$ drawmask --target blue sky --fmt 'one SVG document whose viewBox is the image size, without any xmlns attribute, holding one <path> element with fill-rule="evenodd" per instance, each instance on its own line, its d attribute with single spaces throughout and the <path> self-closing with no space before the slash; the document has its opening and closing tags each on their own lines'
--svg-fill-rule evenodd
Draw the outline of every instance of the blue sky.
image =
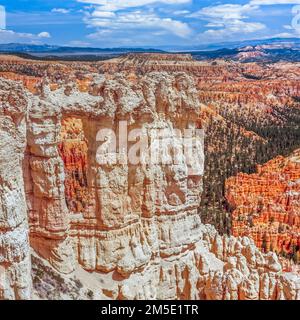
<svg viewBox="0 0 300 320">
<path fill-rule="evenodd" d="M 218 1 L 196 0 L 61 0 L 0 0 L 0 4 L 6 8 L 6 29 L 0 30 L 0 43 L 16 42 L 29 43 L 43 43 L 63 45 L 105 47 L 143 46 L 147 47 L 176 46 L 187 46 L 221 42 L 274 37 L 300 37 L 300 0 L 226 0 Z"/>
</svg>

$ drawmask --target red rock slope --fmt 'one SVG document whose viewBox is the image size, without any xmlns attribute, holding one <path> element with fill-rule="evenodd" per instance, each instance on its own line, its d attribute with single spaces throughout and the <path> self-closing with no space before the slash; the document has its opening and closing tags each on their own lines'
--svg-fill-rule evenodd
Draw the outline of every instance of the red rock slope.
<svg viewBox="0 0 300 320">
<path fill-rule="evenodd" d="M 254 240 L 257 246 L 266 251 L 274 250 L 299 261 L 300 231 L 300 150 L 296 150 L 293 154 L 286 158 L 281 156 L 274 159 L 261 166 L 257 166 L 257 173 L 249 175 L 241 173 L 234 177 L 232 177 L 226 181 L 226 197 L 233 210 L 232 232 L 234 236 L 251 236 Z"/>
</svg>

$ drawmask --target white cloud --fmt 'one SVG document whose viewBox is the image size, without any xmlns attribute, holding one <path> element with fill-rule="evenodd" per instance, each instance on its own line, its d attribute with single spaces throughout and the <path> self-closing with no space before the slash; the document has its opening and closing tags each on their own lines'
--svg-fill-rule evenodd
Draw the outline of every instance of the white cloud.
<svg viewBox="0 0 300 320">
<path fill-rule="evenodd" d="M 56 13 L 66 14 L 70 12 L 70 10 L 62 8 L 55 8 L 51 10 L 51 12 Z"/>
<path fill-rule="evenodd" d="M 137 11 L 122 13 L 115 13 L 113 17 L 108 18 L 102 15 L 103 12 L 95 10 L 90 16 L 87 16 L 86 21 L 87 24 L 94 27 L 98 27 L 106 29 L 113 31 L 119 30 L 123 30 L 136 29 L 140 31 L 143 30 L 166 30 L 170 33 L 180 37 L 187 37 L 193 32 L 190 28 L 186 23 L 169 18 L 162 18 L 158 16 L 154 13 L 149 12 Z M 96 32 L 97 36 L 100 32 Z"/>
<path fill-rule="evenodd" d="M 0 30 L 0 43 L 20 42 L 23 43 L 34 43 L 44 38 L 49 38 L 50 36 L 51 35 L 47 32 L 42 32 L 39 34 L 25 33 L 21 33 L 15 32 L 11 30 Z"/>
<path fill-rule="evenodd" d="M 295 4 L 299 4 L 300 2 L 300 0 L 251 0 L 249 4 L 252 5 L 257 5 L 261 6 L 266 5 L 278 5 Z"/>
<path fill-rule="evenodd" d="M 262 30 L 267 27 L 262 23 L 249 21 L 244 21 L 260 7 L 253 5 L 223 4 L 225 5 L 217 5 L 203 8 L 200 10 L 188 16 L 194 18 L 199 18 L 202 20 L 207 21 L 206 27 L 210 28 L 198 36 L 202 37 L 206 37 L 212 40 L 224 38 L 229 38 L 237 35 L 238 34 L 245 34 L 254 33 Z"/>
<path fill-rule="evenodd" d="M 283 32 L 284 33 L 281 33 L 273 35 L 274 38 L 290 38 L 297 37 L 297 36 L 296 34 Z"/>
<path fill-rule="evenodd" d="M 95 10 L 91 15 L 92 17 L 97 18 L 113 18 L 117 15 L 113 12 L 109 11 L 105 11 Z"/>
<path fill-rule="evenodd" d="M 193 0 L 101 0 L 77 0 L 78 2 L 85 3 L 90 6 L 85 7 L 85 13 L 84 21 L 88 26 L 97 29 L 87 37 L 96 41 L 106 42 L 111 42 L 111 38 L 118 42 L 126 42 L 126 38 L 130 37 L 129 41 L 143 43 L 161 37 L 174 36 L 178 38 L 187 39 L 193 32 L 188 23 L 181 21 L 179 17 L 190 12 L 182 9 L 176 5 L 188 4 Z M 170 7 L 170 11 L 163 11 L 166 6 Z M 153 6 L 157 4 L 162 6 Z M 173 14 L 175 10 L 177 14 Z M 144 41 L 140 40 L 144 37 Z"/>
<path fill-rule="evenodd" d="M 204 32 L 204 35 L 209 35 L 214 37 L 217 38 L 232 37 L 237 34 L 245 34 L 252 33 L 265 29 L 265 25 L 261 23 L 255 22 L 245 22 L 241 20 L 235 20 L 228 24 L 223 27 L 225 28 L 217 29 L 210 29 Z"/>
<path fill-rule="evenodd" d="M 129 8 L 139 7 L 156 3 L 167 4 L 167 5 L 182 4 L 190 3 L 192 1 L 190 0 L 113 0 L 115 1 L 109 0 L 76 0 L 79 2 L 97 5 L 101 6 L 102 11 L 116 11 L 124 9 Z"/>
<path fill-rule="evenodd" d="M 239 19 L 239 20 L 243 19 L 247 17 L 247 13 L 252 12 L 257 9 L 258 9 L 258 6 L 252 6 L 248 4 L 244 5 L 232 4 L 223 4 L 225 5 L 220 5 L 207 7 L 203 8 L 197 12 L 194 13 L 190 15 L 190 17 L 197 18 L 197 17 L 209 20 L 217 19 L 222 20 Z"/>
<path fill-rule="evenodd" d="M 179 11 L 174 11 L 173 14 L 176 15 L 186 15 L 190 14 L 190 11 L 186 10 L 177 10 Z"/>
<path fill-rule="evenodd" d="M 49 32 L 42 32 L 38 34 L 38 37 L 41 38 L 51 38 L 51 36 Z"/>
</svg>

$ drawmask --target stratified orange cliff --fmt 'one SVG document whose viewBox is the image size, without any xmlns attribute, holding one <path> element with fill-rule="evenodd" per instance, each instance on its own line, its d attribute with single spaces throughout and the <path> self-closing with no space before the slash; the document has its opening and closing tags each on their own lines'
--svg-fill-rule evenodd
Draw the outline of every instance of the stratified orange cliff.
<svg viewBox="0 0 300 320">
<path fill-rule="evenodd" d="M 0 179 L 0 268 L 1 274 L 0 299 L 144 299 L 293 300 L 300 299 L 300 277 L 296 272 L 286 271 L 284 263 L 275 252 L 262 252 L 251 237 L 229 235 L 223 232 L 223 214 L 228 218 L 231 211 L 226 211 L 225 191 L 219 188 L 227 177 L 234 175 L 241 169 L 251 170 L 258 158 L 260 148 L 266 148 L 268 157 L 276 156 L 274 136 L 261 131 L 254 114 L 259 115 L 271 128 L 275 123 L 282 132 L 294 132 L 293 123 L 289 122 L 291 110 L 297 109 L 297 102 L 291 96 L 299 95 L 299 66 L 295 64 L 275 64 L 267 68 L 258 65 L 223 62 L 196 62 L 188 55 L 130 55 L 105 62 L 39 62 L 7 56 L 1 58 L 0 73 Z M 97 133 L 102 129 L 111 129 L 118 133 L 120 121 L 127 121 L 129 129 L 141 128 L 149 140 L 153 129 L 167 129 L 169 139 L 176 129 L 206 129 L 206 146 L 194 154 L 196 159 L 206 156 L 206 164 L 196 161 L 194 171 L 190 173 L 186 157 L 180 156 L 180 164 L 99 164 L 97 160 Z M 208 220 L 212 211 L 219 220 L 215 227 L 200 220 L 201 216 Z M 292 135 L 288 146 L 284 151 L 297 145 L 296 136 Z M 123 154 L 107 152 L 106 159 Z M 259 85 L 253 74 L 265 79 Z M 244 123 L 252 111 L 253 122 Z M 182 148 L 183 140 L 177 139 L 177 147 Z M 291 223 L 296 230 L 298 221 Z M 252 163 L 244 168 L 246 162 Z"/>
</svg>

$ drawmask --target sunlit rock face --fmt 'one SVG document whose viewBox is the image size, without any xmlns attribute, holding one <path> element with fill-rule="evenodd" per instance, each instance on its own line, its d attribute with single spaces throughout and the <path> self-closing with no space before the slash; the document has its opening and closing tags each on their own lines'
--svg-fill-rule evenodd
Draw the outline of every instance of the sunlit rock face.
<svg viewBox="0 0 300 320">
<path fill-rule="evenodd" d="M 28 216 L 26 208 L 26 203 L 22 167 L 22 163 L 26 146 L 26 121 L 25 116 L 28 105 L 28 101 L 27 96 L 21 86 L 11 81 L 1 80 L 0 87 L 1 104 L 0 111 L 0 178 L 1 182 L 0 189 L 0 199 L 1 203 L 0 212 L 0 298 L 13 299 L 29 299 L 31 294 L 30 258 L 30 254 L 28 234 Z"/>
<path fill-rule="evenodd" d="M 90 195 L 88 191 L 87 176 L 87 172 L 88 166 L 87 161 L 88 149 L 87 142 L 84 136 L 82 119 L 68 118 L 62 120 L 61 136 L 60 137 L 61 141 L 58 147 L 60 155 L 64 163 L 65 179 L 65 193 L 67 205 L 70 212 L 79 213 L 84 211 L 90 200 Z"/>
<path fill-rule="evenodd" d="M 258 166 L 258 172 L 252 175 L 240 174 L 227 180 L 226 186 L 228 201 L 234 209 L 233 214 L 233 235 L 251 236 L 255 240 L 255 244 L 265 252 L 272 251 L 278 252 L 286 256 L 291 256 L 295 263 L 299 258 L 300 234 L 300 219 L 299 214 L 300 202 L 299 197 L 300 188 L 299 184 L 300 178 L 300 151 L 296 150 L 293 154 L 286 158 L 281 156 L 274 159 L 262 166 Z"/>
<path fill-rule="evenodd" d="M 199 211 L 203 184 L 203 161 L 194 161 L 192 170 L 185 154 L 180 152 L 184 147 L 183 133 L 186 128 L 195 131 L 203 128 L 205 107 L 200 101 L 195 78 L 179 68 L 153 71 L 148 74 L 139 74 L 131 71 L 99 74 L 93 65 L 85 64 L 78 66 L 58 64 L 49 65 L 26 62 L 26 69 L 21 61 L 12 64 L 8 69 L 25 68 L 27 73 L 40 79 L 36 90 L 26 90 L 24 81 L 1 79 L 1 158 L 0 175 L 2 183 L 0 190 L 2 208 L 0 214 L 0 297 L 6 299 L 51 298 L 46 289 L 52 285 L 57 292 L 55 298 L 136 299 L 247 299 L 299 299 L 299 275 L 284 272 L 280 261 L 275 253 L 263 253 L 255 246 L 254 241 L 246 237 L 220 236 L 213 226 L 202 224 Z M 129 136 L 132 130 L 140 129 L 146 141 L 151 141 L 153 130 L 164 130 L 164 138 L 176 145 L 176 152 L 163 148 L 162 157 L 167 163 L 140 161 L 111 161 L 124 158 L 123 150 L 112 150 L 99 154 L 102 141 L 100 132 L 119 132 L 121 124 L 126 122 Z M 198 141 L 193 160 L 203 160 L 203 145 Z M 177 56 L 176 61 L 183 66 L 187 63 L 202 68 L 186 57 Z M 127 140 L 130 151 L 137 139 L 133 136 Z M 83 284 L 83 288 L 71 282 L 74 277 Z M 167 162 L 174 153 L 178 162 Z M 170 57 L 166 57 L 165 64 L 172 65 Z M 42 68 L 47 76 L 43 77 L 38 73 Z M 61 71 L 65 71 L 65 78 L 61 80 Z M 117 145 L 124 136 L 117 137 Z"/>
</svg>

